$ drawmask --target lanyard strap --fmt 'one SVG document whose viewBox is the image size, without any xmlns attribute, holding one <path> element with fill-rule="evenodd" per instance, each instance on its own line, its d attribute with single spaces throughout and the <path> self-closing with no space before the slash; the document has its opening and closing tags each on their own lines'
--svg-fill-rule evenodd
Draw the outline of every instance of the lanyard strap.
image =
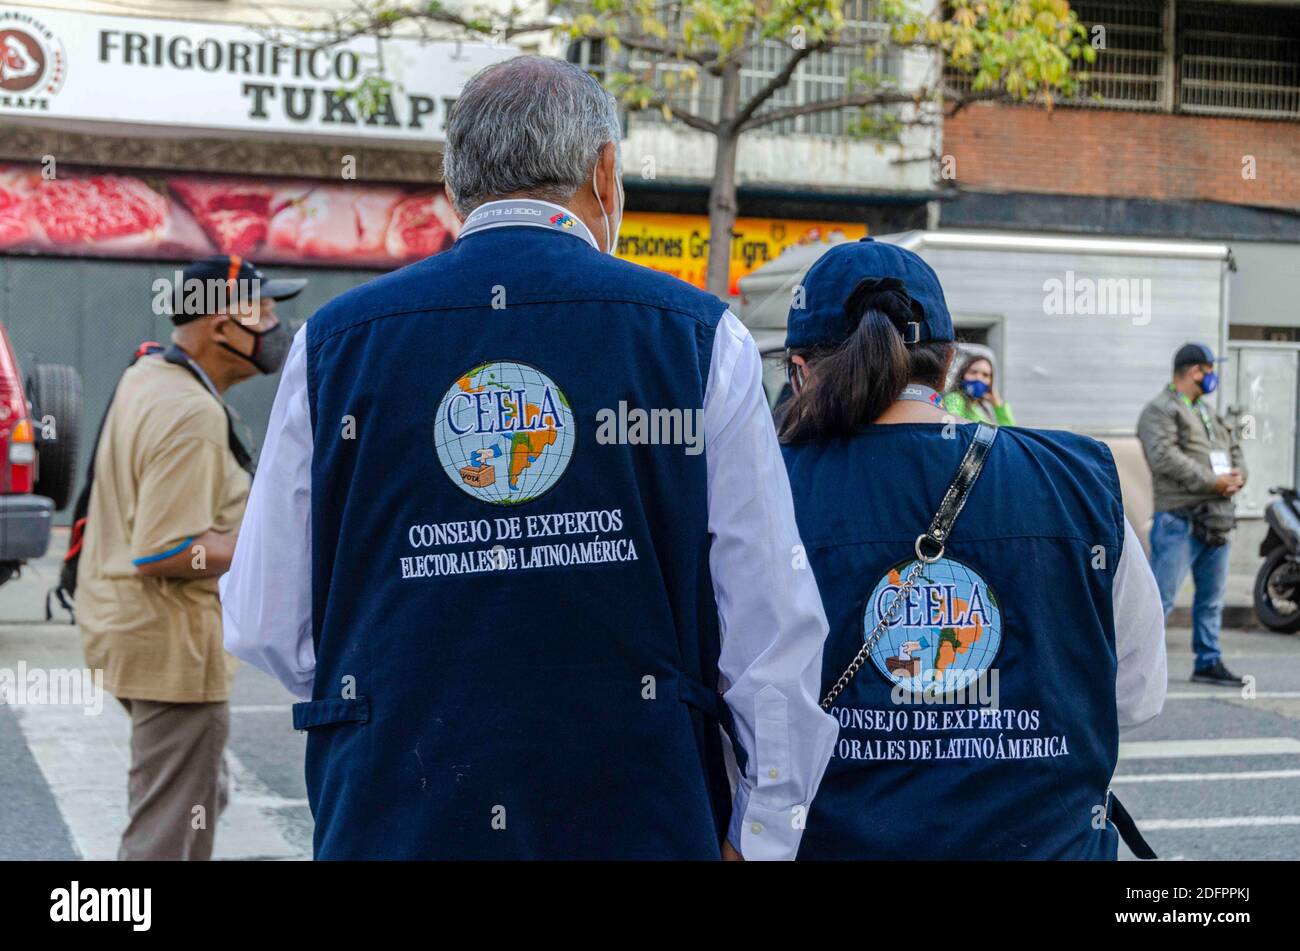
<svg viewBox="0 0 1300 951">
<path fill-rule="evenodd" d="M 914 547 L 916 559 L 901 582 L 893 600 L 855 657 L 821 702 L 822 709 L 828 710 L 866 661 L 885 630 L 893 624 L 924 566 L 940 559 L 955 523 L 982 469 L 998 433 L 998 427 L 979 422 L 972 441 L 927 531 L 917 537 Z M 925 542 L 934 545 L 934 554 L 927 554 L 923 548 Z"/>
<path fill-rule="evenodd" d="M 1212 449 L 1217 447 L 1218 441 L 1209 412 L 1205 406 L 1203 400 L 1199 398 L 1194 402 L 1170 385 L 1169 389 L 1188 407 L 1196 411 L 1202 422 L 1207 434 Z"/>
<path fill-rule="evenodd" d="M 457 240 L 470 234 L 502 227 L 527 226 L 571 233 L 596 247 L 594 236 L 583 222 L 564 208 L 549 202 L 532 199 L 507 199 L 483 203 L 465 219 Z"/>
<path fill-rule="evenodd" d="M 251 455 L 239 437 L 235 429 L 234 418 L 231 411 L 206 374 L 181 348 L 173 344 L 164 351 L 162 355 L 165 361 L 187 369 L 220 404 L 227 419 L 227 428 L 228 446 L 238 465 L 252 477 L 255 470 Z"/>
<path fill-rule="evenodd" d="M 921 384 L 909 383 L 903 390 L 897 398 L 898 401 L 912 401 L 925 403 L 938 408 L 943 408 L 943 398 L 937 391 L 930 387 Z"/>
</svg>

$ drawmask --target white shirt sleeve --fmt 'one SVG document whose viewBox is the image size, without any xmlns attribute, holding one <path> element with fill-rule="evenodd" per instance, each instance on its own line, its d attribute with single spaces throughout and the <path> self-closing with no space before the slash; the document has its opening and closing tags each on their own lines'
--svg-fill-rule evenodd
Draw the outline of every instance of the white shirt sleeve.
<svg viewBox="0 0 1300 951">
<path fill-rule="evenodd" d="M 1128 731 L 1154 718 L 1161 712 L 1167 689 L 1167 675 L 1164 613 L 1156 581 L 1137 536 L 1125 518 L 1125 536 L 1112 590 L 1117 659 L 1116 688 L 1118 722 L 1121 731 Z"/>
<path fill-rule="evenodd" d="M 793 859 L 799 848 L 805 817 L 828 764 L 838 731 L 836 721 L 819 707 L 823 647 L 828 628 L 816 583 L 801 548 L 786 471 L 763 387 L 761 356 L 747 329 L 728 311 L 717 328 L 704 404 L 704 428 L 708 486 L 708 520 L 711 537 L 710 566 L 721 626 L 720 684 L 735 721 L 737 738 L 749 758 L 745 774 L 738 778 L 728 839 L 746 859 Z"/>
<path fill-rule="evenodd" d="M 311 568 L 311 472 L 313 440 L 307 394 L 305 324 L 296 334 L 288 354 L 270 416 L 267 433 L 243 519 L 231 568 L 220 580 L 225 649 L 278 679 L 293 695 L 305 700 L 311 697 L 316 664 L 312 637 Z"/>
</svg>

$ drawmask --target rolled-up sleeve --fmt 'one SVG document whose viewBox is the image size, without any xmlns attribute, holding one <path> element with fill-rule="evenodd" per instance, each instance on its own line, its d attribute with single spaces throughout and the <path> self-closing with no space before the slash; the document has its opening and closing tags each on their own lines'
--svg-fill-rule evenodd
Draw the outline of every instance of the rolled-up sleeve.
<svg viewBox="0 0 1300 951">
<path fill-rule="evenodd" d="M 704 424 L 711 545 L 710 566 L 721 625 L 720 681 L 735 722 L 736 739 L 747 752 L 746 770 L 738 779 L 728 839 L 746 859 L 794 859 L 802 836 L 804 821 L 832 753 L 838 725 L 818 705 L 826 620 L 814 577 L 802 557 L 788 480 L 763 388 L 761 355 L 747 329 L 728 311 L 717 329 L 704 406 Z"/>
<path fill-rule="evenodd" d="M 310 699 L 316 667 L 311 620 L 311 469 L 313 442 L 307 395 L 305 325 L 296 335 L 285 364 L 271 413 L 265 442 L 249 498 L 230 571 L 221 580 L 224 641 L 227 651 L 272 675 L 300 699 Z"/>
</svg>

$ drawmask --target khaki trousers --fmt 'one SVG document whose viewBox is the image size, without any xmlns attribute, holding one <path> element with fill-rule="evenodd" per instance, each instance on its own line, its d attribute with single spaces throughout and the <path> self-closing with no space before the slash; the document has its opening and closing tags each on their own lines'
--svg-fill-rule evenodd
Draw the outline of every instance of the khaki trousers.
<svg viewBox="0 0 1300 951">
<path fill-rule="evenodd" d="M 228 800 L 229 782 L 223 755 L 229 732 L 229 703 L 173 703 L 118 698 L 132 718 L 131 763 L 128 778 L 128 825 L 123 834 L 118 860 L 209 860 L 212 854 L 217 820 Z"/>
</svg>

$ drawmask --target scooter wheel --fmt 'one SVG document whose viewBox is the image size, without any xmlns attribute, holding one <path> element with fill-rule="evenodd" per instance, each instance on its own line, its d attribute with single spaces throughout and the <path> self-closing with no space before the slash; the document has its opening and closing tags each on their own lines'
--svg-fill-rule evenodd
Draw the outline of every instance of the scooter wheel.
<svg viewBox="0 0 1300 951">
<path fill-rule="evenodd" d="M 1295 633 L 1300 630 L 1300 566 L 1289 559 L 1289 552 L 1283 547 L 1277 547 L 1267 556 L 1256 577 L 1254 596 L 1254 608 L 1259 621 L 1266 627 L 1279 633 Z M 1277 607 L 1273 598 L 1279 595 L 1287 598 L 1293 606 L 1289 609 Z"/>
</svg>

